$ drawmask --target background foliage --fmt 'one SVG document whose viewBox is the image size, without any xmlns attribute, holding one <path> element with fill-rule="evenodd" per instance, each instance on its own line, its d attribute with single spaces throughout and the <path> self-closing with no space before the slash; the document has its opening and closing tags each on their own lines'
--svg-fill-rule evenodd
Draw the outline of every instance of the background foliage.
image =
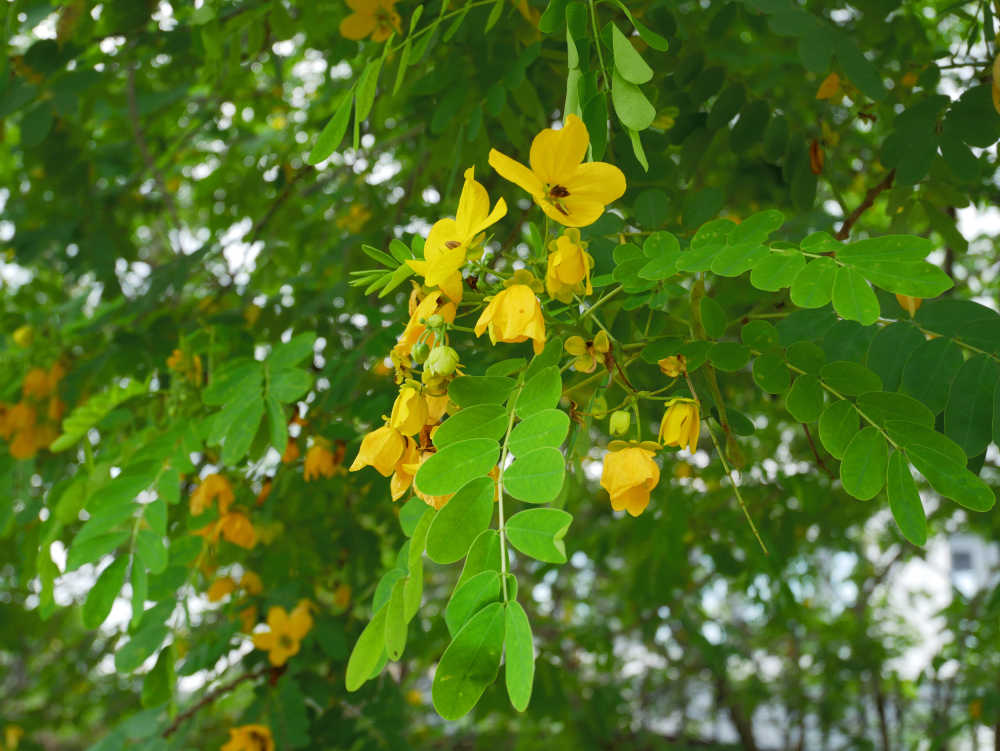
<svg viewBox="0 0 1000 751">
<path fill-rule="evenodd" d="M 989 2 L 634 2 L 400 2 L 400 29 L 386 42 L 347 40 L 339 25 L 352 11 L 341 0 L 177 3 L 9 0 L 2 5 L 7 53 L 0 64 L 0 239 L 3 243 L 0 370 L 5 440 L 0 452 L 0 741 L 6 749 L 220 748 L 234 725 L 267 724 L 279 748 L 651 747 L 828 748 L 946 748 L 1000 726 L 994 570 L 977 590 L 946 589 L 930 644 L 901 604 L 935 612 L 899 575 L 959 532 L 996 540 L 997 357 L 1000 339 L 993 237 L 959 211 L 996 204 L 995 9 Z M 354 693 L 344 688 L 349 653 L 371 616 L 377 584 L 392 568 L 425 503 L 392 504 L 387 483 L 372 471 L 343 472 L 397 393 L 386 357 L 407 320 L 408 281 L 386 292 L 389 273 L 365 245 L 405 259 L 438 218 L 454 215 L 466 167 L 510 210 L 488 243 L 488 264 L 464 290 L 474 306 L 515 270 L 545 257 L 542 212 L 486 165 L 491 146 L 524 162 L 534 135 L 575 111 L 590 128 L 592 155 L 623 170 L 629 191 L 582 234 L 595 261 L 594 313 L 546 301 L 550 340 L 609 328 L 628 377 L 599 369 L 606 394 L 587 375 L 563 368 L 561 408 L 575 417 L 557 507 L 572 513 L 564 566 L 517 555 L 513 568 L 537 651 L 531 706 L 517 713 L 498 680 L 463 721 L 445 723 L 431 707 L 431 672 L 451 640 L 443 615 L 459 568 L 423 561 L 423 605 L 408 629 L 405 655 Z M 757 544 L 705 427 L 698 454 L 660 453 L 661 478 L 642 517 L 614 514 L 597 482 L 609 431 L 593 397 L 615 403 L 667 384 L 655 361 L 684 352 L 708 422 L 730 462 L 769 556 Z M 246 623 L 306 599 L 315 605 L 300 652 L 278 668 L 252 644 Z M 469 376 L 510 357 L 532 358 L 530 344 L 497 344 L 456 331 L 450 335 Z M 197 517 L 191 496 L 209 473 L 226 475 L 234 497 Z M 640 399 L 629 437 L 652 441 L 664 403 Z M 313 445 L 329 445 L 338 470 L 304 480 L 303 459 Z M 927 298 L 913 316 L 893 291 Z M 231 509 L 234 515 L 213 534 L 192 534 Z M 908 461 L 920 471 L 918 498 L 904 481 Z M 211 591 L 226 575 L 243 588 Z M 858 408 L 877 424 L 859 433 Z M 30 431 L 14 424 L 32 409 Z"/>
</svg>

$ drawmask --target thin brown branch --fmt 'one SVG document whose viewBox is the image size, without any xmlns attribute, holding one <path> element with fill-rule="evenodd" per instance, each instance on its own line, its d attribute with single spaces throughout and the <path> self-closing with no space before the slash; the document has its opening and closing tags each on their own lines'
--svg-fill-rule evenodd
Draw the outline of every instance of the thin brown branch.
<svg viewBox="0 0 1000 751">
<path fill-rule="evenodd" d="M 829 477 L 832 479 L 836 479 L 836 477 L 832 471 L 827 467 L 820 455 L 810 431 L 806 423 L 801 423 L 817 464 L 822 471 Z"/>
<path fill-rule="evenodd" d="M 880 183 L 868 190 L 861 204 L 848 216 L 834 237 L 839 241 L 847 240 L 854 225 L 862 215 L 866 211 L 872 206 L 879 195 L 892 186 L 896 172 L 893 168 Z"/>
<path fill-rule="evenodd" d="M 188 709 L 177 715 L 172 724 L 162 733 L 162 737 L 167 738 L 179 729 L 182 724 L 201 710 L 232 690 L 243 682 L 259 678 L 269 673 L 273 674 L 283 672 L 284 668 L 274 668 L 266 666 L 254 671 L 246 673 L 227 683 L 223 684 L 207 694 L 200 700 Z"/>
</svg>

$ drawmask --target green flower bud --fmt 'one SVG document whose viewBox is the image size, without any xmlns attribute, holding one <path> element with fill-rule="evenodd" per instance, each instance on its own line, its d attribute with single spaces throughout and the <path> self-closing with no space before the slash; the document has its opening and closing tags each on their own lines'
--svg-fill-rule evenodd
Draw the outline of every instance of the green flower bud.
<svg viewBox="0 0 1000 751">
<path fill-rule="evenodd" d="M 444 321 L 443 317 L 439 314 L 433 314 L 427 318 L 427 323 L 426 325 L 430 328 L 439 328 L 444 325 Z"/>
<path fill-rule="evenodd" d="M 612 435 L 624 435 L 629 429 L 631 420 L 630 413 L 624 410 L 618 410 L 612 413 L 609 423 L 609 430 Z"/>
<path fill-rule="evenodd" d="M 421 364 L 427 360 L 430 350 L 429 346 L 424 342 L 419 342 L 414 344 L 411 351 L 412 358 L 416 363 Z"/>
<path fill-rule="evenodd" d="M 460 360 L 459 354 L 452 348 L 448 346 L 436 346 L 429 353 L 424 364 L 424 371 L 431 376 L 448 376 L 454 373 Z"/>
<path fill-rule="evenodd" d="M 608 409 L 607 398 L 603 395 L 599 395 L 594 398 L 591 407 L 591 412 L 593 417 L 599 419 L 603 418 L 607 413 Z"/>
</svg>

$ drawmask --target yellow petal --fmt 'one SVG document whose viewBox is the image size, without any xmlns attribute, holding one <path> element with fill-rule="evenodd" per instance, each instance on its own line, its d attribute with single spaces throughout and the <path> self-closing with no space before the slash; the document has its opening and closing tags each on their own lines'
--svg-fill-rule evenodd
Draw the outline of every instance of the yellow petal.
<svg viewBox="0 0 1000 751">
<path fill-rule="evenodd" d="M 532 170 L 542 182 L 551 185 L 562 185 L 568 188 L 566 183 L 577 169 L 586 154 L 589 141 L 589 136 L 586 127 L 580 118 L 570 113 L 561 129 L 545 129 L 536 136 L 531 145 L 529 162 Z"/>
<path fill-rule="evenodd" d="M 583 355 L 587 352 L 586 342 L 583 337 L 577 336 L 571 336 L 565 341 L 564 346 L 566 353 L 577 356 Z"/>
<path fill-rule="evenodd" d="M 509 181 L 514 183 L 529 193 L 533 196 L 540 196 L 544 194 L 544 185 L 537 175 L 525 166 L 500 152 L 495 149 L 490 149 L 488 161 L 500 176 Z"/>
<path fill-rule="evenodd" d="M 339 29 L 340 34 L 344 37 L 351 40 L 360 40 L 368 36 L 375 30 L 376 22 L 373 15 L 358 13 L 353 13 L 345 18 L 340 22 Z"/>
</svg>

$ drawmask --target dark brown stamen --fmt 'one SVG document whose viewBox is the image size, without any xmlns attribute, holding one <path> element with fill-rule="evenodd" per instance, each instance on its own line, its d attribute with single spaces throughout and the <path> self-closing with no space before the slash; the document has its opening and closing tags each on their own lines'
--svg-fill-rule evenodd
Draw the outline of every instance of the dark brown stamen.
<svg viewBox="0 0 1000 751">
<path fill-rule="evenodd" d="M 460 246 L 460 243 L 456 241 L 452 240 L 453 241 L 449 241 L 445 242 L 445 246 L 450 249 L 454 249 Z"/>
<path fill-rule="evenodd" d="M 550 193 L 551 197 L 561 198 L 568 197 L 570 194 L 567 188 L 560 185 L 556 185 L 551 188 Z"/>
</svg>

